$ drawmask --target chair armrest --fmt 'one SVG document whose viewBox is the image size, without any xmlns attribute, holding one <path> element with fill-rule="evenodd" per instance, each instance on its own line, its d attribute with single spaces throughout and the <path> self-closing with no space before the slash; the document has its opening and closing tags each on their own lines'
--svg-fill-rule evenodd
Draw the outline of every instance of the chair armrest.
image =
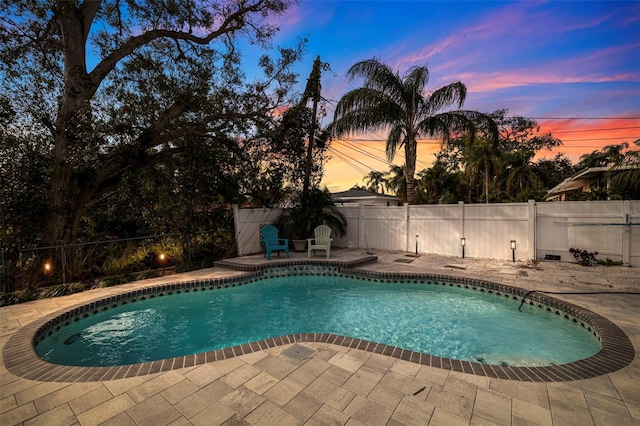
<svg viewBox="0 0 640 426">
<path fill-rule="evenodd" d="M 288 239 L 278 239 L 278 242 L 288 243 Z"/>
</svg>

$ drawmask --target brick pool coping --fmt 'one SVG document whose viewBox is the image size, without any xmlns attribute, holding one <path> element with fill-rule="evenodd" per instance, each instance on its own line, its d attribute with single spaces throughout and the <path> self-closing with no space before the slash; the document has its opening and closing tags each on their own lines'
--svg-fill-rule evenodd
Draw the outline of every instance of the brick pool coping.
<svg viewBox="0 0 640 426">
<path fill-rule="evenodd" d="M 593 378 L 619 370 L 631 363 L 635 355 L 634 348 L 625 332 L 608 319 L 582 307 L 539 293 L 512 286 L 476 279 L 437 274 L 372 272 L 353 268 L 375 260 L 375 256 L 362 262 L 321 262 L 301 260 L 293 262 L 243 266 L 242 270 L 251 272 L 235 277 L 203 279 L 159 285 L 154 285 L 108 297 L 95 299 L 48 315 L 22 328 L 10 337 L 3 351 L 5 366 L 12 374 L 32 380 L 52 382 L 88 382 L 113 380 L 141 376 L 209 363 L 289 344 L 309 342 L 320 342 L 368 351 L 427 366 L 493 378 L 530 382 L 560 382 Z M 243 285 L 260 280 L 285 275 L 324 275 L 353 277 L 374 282 L 407 282 L 465 288 L 519 300 L 526 296 L 529 304 L 553 312 L 586 328 L 601 341 L 602 349 L 593 356 L 566 364 L 542 367 L 512 367 L 449 359 L 364 340 L 334 334 L 318 333 L 294 334 L 265 339 L 223 349 L 154 361 L 111 367 L 85 367 L 51 364 L 41 359 L 35 350 L 35 345 L 47 336 L 71 322 L 125 303 L 184 292 L 212 290 Z M 230 263 L 218 266 L 233 267 Z"/>
</svg>

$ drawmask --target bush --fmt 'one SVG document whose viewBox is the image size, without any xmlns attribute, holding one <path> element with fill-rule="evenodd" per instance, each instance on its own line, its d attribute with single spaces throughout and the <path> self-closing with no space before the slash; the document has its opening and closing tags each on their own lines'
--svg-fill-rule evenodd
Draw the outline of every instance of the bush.
<svg viewBox="0 0 640 426">
<path fill-rule="evenodd" d="M 624 265 L 623 261 L 614 261 L 608 258 L 605 260 L 597 260 L 597 262 L 599 265 L 606 266 L 622 266 Z"/>
<path fill-rule="evenodd" d="M 598 253 L 597 251 L 591 252 L 585 250 L 570 248 L 570 252 L 574 257 L 577 261 L 577 263 L 583 266 L 592 266 L 596 263 L 597 259 L 596 257 Z"/>
</svg>

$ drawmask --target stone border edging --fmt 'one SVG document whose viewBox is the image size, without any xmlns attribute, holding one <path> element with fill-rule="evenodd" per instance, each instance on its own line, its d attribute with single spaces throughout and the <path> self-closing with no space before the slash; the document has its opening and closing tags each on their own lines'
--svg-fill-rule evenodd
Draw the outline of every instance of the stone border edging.
<svg viewBox="0 0 640 426">
<path fill-rule="evenodd" d="M 326 275 L 349 276 L 375 282 L 425 282 L 430 284 L 462 287 L 517 299 L 525 296 L 528 290 L 482 280 L 444 275 L 413 273 L 387 273 L 357 270 L 338 262 L 297 261 L 286 263 L 276 263 L 251 269 L 255 272 L 233 277 L 197 280 L 153 286 L 87 302 L 46 316 L 27 325 L 10 337 L 3 350 L 4 363 L 8 371 L 20 377 L 40 381 L 65 382 L 87 382 L 112 380 L 151 374 L 213 362 L 288 344 L 308 342 L 319 342 L 343 346 L 381 354 L 423 365 L 487 377 L 519 381 L 546 382 L 581 380 L 596 377 L 616 371 L 628 365 L 634 358 L 636 351 L 624 331 L 607 319 L 591 311 L 573 304 L 538 293 L 529 295 L 529 303 L 556 313 L 587 328 L 601 340 L 602 349 L 591 357 L 562 365 L 542 367 L 510 367 L 449 359 L 355 338 L 323 333 L 293 334 L 266 339 L 223 349 L 154 361 L 113 367 L 85 367 L 51 364 L 41 359 L 35 350 L 36 343 L 71 321 L 77 321 L 91 314 L 140 299 L 190 291 L 205 291 L 246 284 L 258 280 L 285 275 L 322 275 L 321 268 Z"/>
</svg>

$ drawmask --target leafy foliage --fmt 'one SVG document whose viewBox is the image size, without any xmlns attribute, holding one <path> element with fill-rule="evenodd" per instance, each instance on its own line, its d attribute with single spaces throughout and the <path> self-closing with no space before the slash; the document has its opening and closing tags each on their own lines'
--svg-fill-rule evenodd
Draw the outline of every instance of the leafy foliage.
<svg viewBox="0 0 640 426">
<path fill-rule="evenodd" d="M 75 242 L 88 206 L 154 166 L 162 164 L 172 169 L 174 163 L 201 151 L 258 138 L 273 126 L 273 110 L 287 101 L 288 90 L 297 78 L 288 69 L 300 56 L 303 47 L 281 48 L 271 57 L 264 55 L 259 62 L 263 75 L 247 83 L 237 43 L 243 37 L 266 47 L 277 28 L 266 18 L 283 12 L 289 4 L 287 0 L 254 0 L 168 2 L 157 0 L 146 0 L 137 2 L 112 0 L 73 2 L 60 0 L 49 2 L 3 2 L 0 6 L 2 52 L 0 58 L 1 87 L 15 110 L 12 123 L 19 133 L 45 138 L 50 148 L 46 152 L 49 159 L 47 200 L 42 237 L 49 245 Z M 216 156 L 212 167 L 227 167 L 226 157 Z"/>
<path fill-rule="evenodd" d="M 347 221 L 343 214 L 337 209 L 330 193 L 327 188 L 321 189 L 314 187 L 309 190 L 306 200 L 303 200 L 303 194 L 301 191 L 294 200 L 293 206 L 284 210 L 280 217 L 273 224 L 280 229 L 284 238 L 297 239 L 305 239 L 313 236 L 313 230 L 319 225 L 324 224 L 330 227 L 336 233 L 343 236 L 346 232 Z"/>
<path fill-rule="evenodd" d="M 570 248 L 569 252 L 571 253 L 580 265 L 585 266 L 592 266 L 596 263 L 597 259 L 598 251 L 590 252 L 582 249 Z"/>
<path fill-rule="evenodd" d="M 561 141 L 550 134 L 542 134 L 536 121 L 520 117 L 509 117 L 506 110 L 498 110 L 488 115 L 499 128 L 499 136 L 496 142 L 492 142 L 490 129 L 485 128 L 482 121 L 477 123 L 478 135 L 473 141 L 468 137 L 454 138 L 436 154 L 436 159 L 432 166 L 418 173 L 418 181 L 416 185 L 416 201 L 423 203 L 454 203 L 462 199 L 468 203 L 479 202 L 519 202 L 531 199 L 542 201 L 548 189 L 554 186 L 573 173 L 574 169 L 569 159 L 561 154 L 557 154 L 553 159 L 542 158 L 537 161 L 533 159 L 542 151 L 551 149 L 561 145 Z"/>
</svg>

